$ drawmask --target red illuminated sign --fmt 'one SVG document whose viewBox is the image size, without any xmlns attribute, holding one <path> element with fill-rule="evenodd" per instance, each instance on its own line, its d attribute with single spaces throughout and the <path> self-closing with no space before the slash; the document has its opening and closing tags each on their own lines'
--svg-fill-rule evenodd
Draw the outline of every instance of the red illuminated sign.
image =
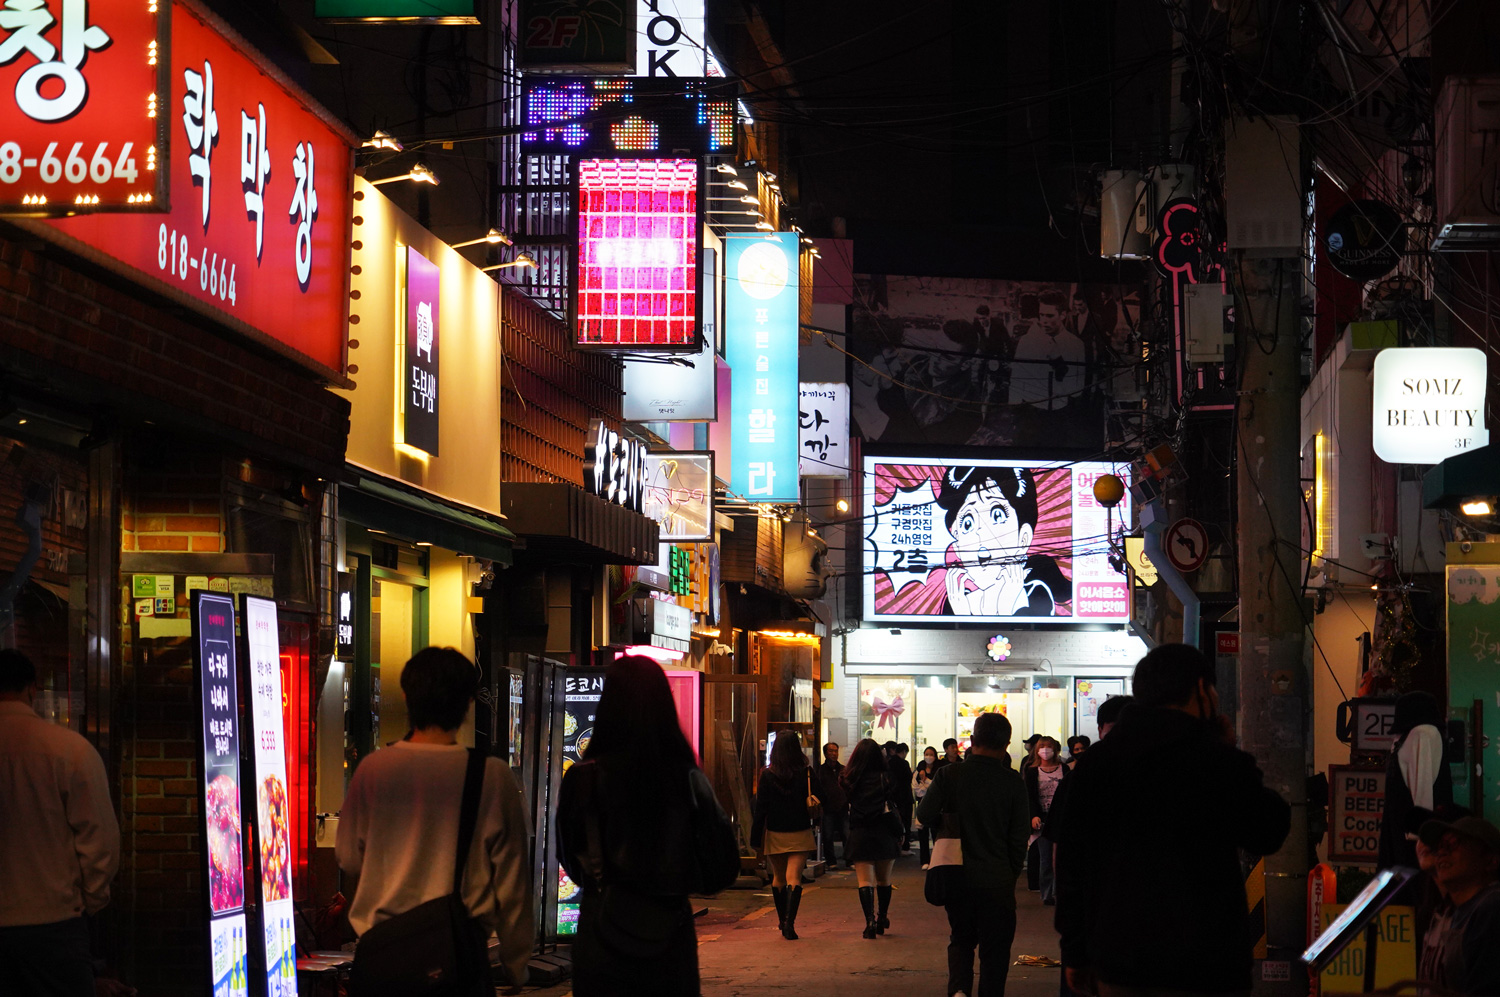
<svg viewBox="0 0 1500 997">
<path fill-rule="evenodd" d="M 165 157 L 165 118 L 158 115 L 158 100 L 168 92 L 167 53 L 168 4 L 148 0 L 9 0 L 0 11 L 0 212 L 51 215 L 123 210 L 158 211 L 166 208 L 167 175 L 156 167 L 158 156 Z"/>
<path fill-rule="evenodd" d="M 245 41 L 195 8 L 178 1 L 173 8 L 170 93 L 158 108 L 170 127 L 171 212 L 149 216 L 97 215 L 19 224 L 219 320 L 268 347 L 332 377 L 342 377 L 345 355 L 346 301 L 350 256 L 351 192 L 354 137 L 281 78 Z"/>
<path fill-rule="evenodd" d="M 585 159 L 578 162 L 578 215 L 579 233 L 575 302 L 576 342 L 581 346 L 612 348 L 698 348 L 699 165 L 693 159 Z"/>
</svg>

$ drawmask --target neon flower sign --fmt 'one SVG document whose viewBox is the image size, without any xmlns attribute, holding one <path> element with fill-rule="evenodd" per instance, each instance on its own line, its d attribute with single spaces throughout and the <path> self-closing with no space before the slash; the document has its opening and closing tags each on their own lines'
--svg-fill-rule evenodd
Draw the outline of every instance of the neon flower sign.
<svg viewBox="0 0 1500 997">
<path fill-rule="evenodd" d="M 699 166 L 693 159 L 585 159 L 578 163 L 578 214 L 579 236 L 576 306 L 576 342 L 581 346 L 630 348 L 651 347 L 693 348 L 698 342 Z"/>
<path fill-rule="evenodd" d="M 987 654 L 994 662 L 1005 662 L 1012 652 L 1012 642 L 1003 635 L 997 634 L 988 640 L 987 649 Z"/>
</svg>

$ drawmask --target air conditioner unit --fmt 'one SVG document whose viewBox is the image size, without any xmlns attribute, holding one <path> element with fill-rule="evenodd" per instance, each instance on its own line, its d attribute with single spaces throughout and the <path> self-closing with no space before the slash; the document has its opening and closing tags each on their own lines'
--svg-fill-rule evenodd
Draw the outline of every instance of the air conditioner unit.
<svg viewBox="0 0 1500 997">
<path fill-rule="evenodd" d="M 1446 252 L 1483 251 L 1500 249 L 1500 76 L 1451 76 L 1444 83 L 1435 108 L 1435 201 L 1438 230 L 1432 249 Z"/>
</svg>

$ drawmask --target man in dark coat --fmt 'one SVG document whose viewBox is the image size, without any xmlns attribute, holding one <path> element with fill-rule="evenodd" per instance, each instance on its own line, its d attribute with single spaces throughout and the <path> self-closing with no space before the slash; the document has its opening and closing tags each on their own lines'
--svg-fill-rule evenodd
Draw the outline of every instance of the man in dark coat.
<svg viewBox="0 0 1500 997">
<path fill-rule="evenodd" d="M 835 841 L 847 842 L 849 806 L 846 793 L 841 780 L 843 765 L 839 760 L 840 746 L 836 743 L 830 742 L 823 747 L 824 761 L 815 768 L 816 792 L 822 804 L 821 837 L 823 858 L 831 869 L 836 868 Z M 853 868 L 846 855 L 845 862 L 846 867 Z"/>
<path fill-rule="evenodd" d="M 902 854 L 910 854 L 911 827 L 915 804 L 912 786 L 913 772 L 907 760 L 909 749 L 907 744 L 901 742 L 890 756 L 887 763 L 887 772 L 891 787 L 893 804 L 897 810 L 907 831 L 899 843 Z"/>
<path fill-rule="evenodd" d="M 1054 826 L 1058 849 L 1058 902 L 1056 920 L 1068 985 L 1077 992 L 1105 997 L 1129 997 L 1149 989 L 1208 994 L 1252 990 L 1252 953 L 1245 929 L 1247 903 L 1238 849 L 1263 856 L 1278 851 L 1290 830 L 1290 806 L 1264 784 L 1254 757 L 1235 748 L 1232 727 L 1219 715 L 1213 663 L 1198 650 L 1184 645 L 1161 645 L 1142 658 L 1133 677 L 1135 700 L 1111 731 L 1078 762 Z M 1162 876 L 1160 867 L 1140 856 L 1169 854 L 1181 875 Z"/>
</svg>

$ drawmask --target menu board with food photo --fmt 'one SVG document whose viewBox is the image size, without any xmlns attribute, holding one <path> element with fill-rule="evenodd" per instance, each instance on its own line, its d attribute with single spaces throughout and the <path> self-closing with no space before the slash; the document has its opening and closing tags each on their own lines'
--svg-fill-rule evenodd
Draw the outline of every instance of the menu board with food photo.
<svg viewBox="0 0 1500 997">
<path fill-rule="evenodd" d="M 563 772 L 582 759 L 592 738 L 597 707 L 603 689 L 604 677 L 601 669 L 570 671 L 564 678 L 563 715 L 563 747 L 562 768 Z M 558 871 L 558 899 L 555 932 L 559 936 L 576 934 L 579 909 L 579 888 L 559 866 Z"/>
<path fill-rule="evenodd" d="M 259 876 L 267 993 L 276 997 L 296 997 L 296 980 L 291 873 L 292 863 L 289 804 L 286 783 L 285 733 L 283 720 L 279 630 L 275 602 L 246 595 L 244 599 L 243 630 L 248 665 L 257 809 L 256 857 Z"/>
<path fill-rule="evenodd" d="M 202 794 L 203 836 L 208 892 L 214 997 L 244 997 L 248 994 L 247 955 L 245 944 L 245 898 L 239 755 L 239 704 L 236 647 L 235 604 L 233 596 L 199 590 L 193 592 L 192 628 L 202 710 Z"/>
</svg>

